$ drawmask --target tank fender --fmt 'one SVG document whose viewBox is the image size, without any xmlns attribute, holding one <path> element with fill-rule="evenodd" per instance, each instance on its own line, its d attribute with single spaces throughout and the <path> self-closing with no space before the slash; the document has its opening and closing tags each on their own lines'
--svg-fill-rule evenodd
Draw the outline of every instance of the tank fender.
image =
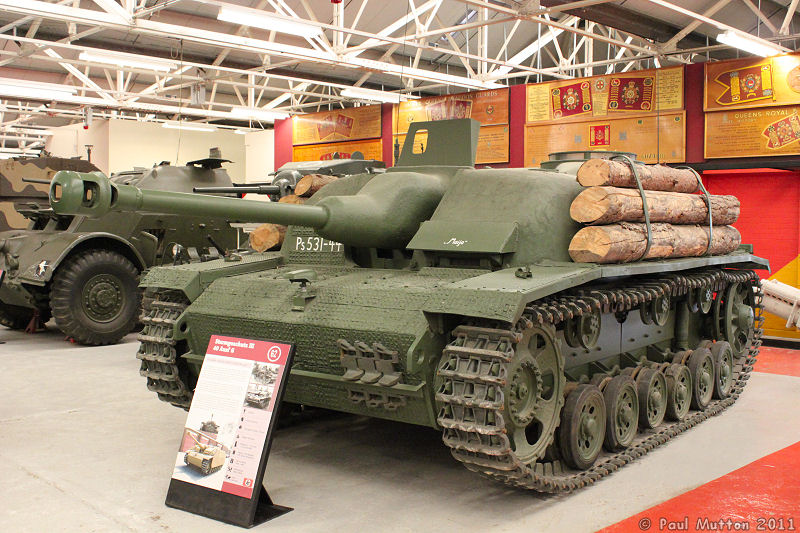
<svg viewBox="0 0 800 533">
<path fill-rule="evenodd" d="M 140 270 L 147 268 L 148 264 L 140 252 L 131 242 L 116 235 L 104 232 L 78 233 L 59 232 L 49 235 L 35 251 L 35 260 L 32 256 L 27 262 L 27 266 L 20 265 L 21 273 L 19 277 L 20 280 L 34 285 L 43 286 L 51 280 L 56 269 L 75 251 L 94 247 L 101 248 L 111 248 L 123 254 Z M 22 257 L 20 262 L 24 262 Z"/>
<path fill-rule="evenodd" d="M 472 317 L 480 317 L 512 323 L 521 316 L 526 304 L 566 289 L 580 285 L 601 277 L 602 270 L 596 264 L 584 263 L 551 262 L 531 265 L 527 267 L 502 269 L 448 284 L 437 289 L 428 299 L 422 307 L 430 326 L 440 322 L 439 317 L 445 315 L 456 315 Z"/>
</svg>

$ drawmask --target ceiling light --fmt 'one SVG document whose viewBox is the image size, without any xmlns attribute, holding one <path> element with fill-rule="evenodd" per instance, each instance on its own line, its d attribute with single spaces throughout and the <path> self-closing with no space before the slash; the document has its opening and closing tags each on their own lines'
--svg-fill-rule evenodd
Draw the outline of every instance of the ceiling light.
<svg viewBox="0 0 800 533">
<path fill-rule="evenodd" d="M 219 11 L 217 19 L 222 21 L 284 33 L 307 38 L 318 37 L 322 35 L 322 28 L 275 14 L 254 9 L 224 6 L 222 6 Z"/>
<path fill-rule="evenodd" d="M 192 123 L 180 121 L 176 122 L 163 122 L 162 127 L 169 129 L 173 129 L 193 131 L 210 132 L 216 131 L 215 127 L 198 123 Z"/>
<path fill-rule="evenodd" d="M 752 54 L 764 57 L 778 54 L 782 52 L 781 48 L 768 42 L 750 35 L 729 30 L 716 36 L 716 40 L 722 43 Z"/>
<path fill-rule="evenodd" d="M 148 70 L 153 70 L 167 72 L 179 66 L 176 62 L 143 56 L 134 54 L 130 54 L 94 49 L 88 49 L 83 51 L 79 55 L 79 59 L 81 60 L 110 65 L 115 65 Z"/>
<path fill-rule="evenodd" d="M 240 135 L 244 135 L 250 132 L 240 129 L 236 129 L 232 132 Z"/>
<path fill-rule="evenodd" d="M 390 103 L 399 103 L 411 99 L 418 99 L 419 97 L 411 95 L 404 95 L 393 92 L 386 92 L 356 87 L 343 89 L 340 94 L 344 97 L 377 102 Z"/>
<path fill-rule="evenodd" d="M 8 78 L 0 78 L 0 95 L 22 98 L 45 99 L 52 99 L 61 98 L 65 96 L 73 95 L 77 92 L 76 88 L 64 85 L 34 82 L 23 80 Z"/>
<path fill-rule="evenodd" d="M 259 108 L 241 107 L 233 107 L 230 112 L 232 118 L 246 120 L 253 120 L 267 122 L 273 122 L 277 120 L 289 118 L 289 114 L 282 112 Z"/>
</svg>

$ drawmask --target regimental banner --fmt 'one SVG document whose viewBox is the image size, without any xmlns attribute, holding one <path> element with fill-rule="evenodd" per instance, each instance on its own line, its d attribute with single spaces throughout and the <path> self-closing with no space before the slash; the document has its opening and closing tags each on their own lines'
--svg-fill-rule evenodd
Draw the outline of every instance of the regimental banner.
<svg viewBox="0 0 800 533">
<path fill-rule="evenodd" d="M 502 162 L 507 162 L 509 159 L 509 128 L 505 125 L 499 125 L 495 126 L 484 126 L 480 130 L 475 164 L 488 164 Z M 416 133 L 415 142 L 422 143 L 423 147 L 427 145 L 427 133 Z M 401 149 L 404 144 L 407 135 L 396 135 L 395 138 L 399 141 Z"/>
<path fill-rule="evenodd" d="M 339 109 L 295 116 L 293 118 L 293 146 L 342 141 L 348 141 L 381 137 L 381 105 L 371 105 L 354 108 Z"/>
<path fill-rule="evenodd" d="M 608 108 L 609 112 L 649 112 L 653 110 L 653 105 L 655 74 L 639 75 L 611 76 L 609 83 L 610 85 L 608 103 Z"/>
<path fill-rule="evenodd" d="M 360 141 L 330 143 L 300 146 L 293 147 L 293 156 L 292 160 L 296 162 L 338 159 L 350 158 L 354 152 L 360 152 L 365 159 L 383 160 L 382 145 L 382 139 Z"/>
<path fill-rule="evenodd" d="M 525 147 L 525 166 L 539 166 L 543 161 L 547 161 L 550 153 L 560 151 L 606 150 L 632 152 L 636 154 L 638 159 L 647 163 L 676 163 L 685 161 L 685 114 L 681 111 L 669 113 L 642 115 L 634 117 L 618 117 L 608 118 L 601 123 L 595 122 L 574 122 L 542 124 L 530 124 L 526 126 Z"/>
<path fill-rule="evenodd" d="M 591 148 L 600 147 L 608 147 L 611 143 L 611 128 L 610 124 L 604 124 L 600 125 L 590 125 L 590 138 L 589 143 Z"/>
<path fill-rule="evenodd" d="M 800 106 L 784 106 L 761 109 L 721 111 L 705 114 L 705 158 L 712 158 L 782 156 L 800 154 Z"/>
<path fill-rule="evenodd" d="M 714 82 L 720 84 L 724 89 L 722 93 L 715 98 L 715 102 L 722 106 L 738 105 L 759 100 L 774 100 L 774 95 L 772 77 L 772 66 L 770 61 L 766 59 L 766 62 L 748 67 L 723 72 L 714 78 Z"/>
<path fill-rule="evenodd" d="M 394 120 L 394 134 L 406 134 L 412 122 L 468 118 L 476 119 L 482 126 L 508 124 L 509 118 L 509 89 L 489 90 L 404 101 L 395 107 Z"/>
<path fill-rule="evenodd" d="M 552 115 L 556 118 L 563 118 L 590 113 L 592 112 L 591 93 L 589 81 L 585 81 L 561 87 L 556 87 L 551 90 L 551 95 Z"/>
<path fill-rule="evenodd" d="M 800 104 L 800 54 L 795 53 L 765 58 L 755 58 L 705 63 L 705 83 L 704 110 L 708 112 L 730 109 L 781 106 Z"/>
<path fill-rule="evenodd" d="M 577 80 L 557 81 L 527 85 L 527 106 L 526 119 L 527 123 L 541 123 L 586 120 L 608 116 L 611 112 L 615 117 L 627 113 L 639 115 L 644 113 L 677 111 L 683 109 L 683 66 L 641 71 L 634 74 L 594 76 Z"/>
</svg>

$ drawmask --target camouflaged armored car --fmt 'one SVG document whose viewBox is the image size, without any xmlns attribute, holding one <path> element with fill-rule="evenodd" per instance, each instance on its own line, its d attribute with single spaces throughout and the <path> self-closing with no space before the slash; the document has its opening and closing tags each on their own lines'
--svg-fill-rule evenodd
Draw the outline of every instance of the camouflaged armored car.
<svg viewBox="0 0 800 533">
<path fill-rule="evenodd" d="M 565 492 L 593 483 L 732 405 L 742 391 L 759 347 L 762 320 L 760 282 L 754 270 L 768 266 L 745 245 L 724 255 L 641 261 L 621 265 L 572 262 L 567 247 L 581 227 L 570 218 L 570 205 L 582 189 L 575 179 L 580 160 L 555 160 L 538 169 L 474 169 L 479 124 L 468 120 L 412 123 L 398 165 L 384 172 L 349 176 L 324 186 L 303 206 L 146 192 L 89 174 L 59 172 L 52 185 L 63 189 L 60 200 L 53 200 L 56 212 L 100 216 L 113 209 L 225 214 L 238 220 L 290 225 L 280 252 L 244 255 L 236 262 L 218 261 L 151 270 L 141 283 L 158 297 L 145 321 L 138 355 L 148 388 L 173 405 L 188 407 L 211 335 L 288 341 L 297 345 L 285 396 L 286 401 L 441 429 L 443 443 L 466 468 L 512 486 L 544 492 Z M 425 133 L 426 144 L 414 139 Z"/>
<path fill-rule="evenodd" d="M 115 343 L 132 330 L 139 315 L 140 298 L 137 286 L 140 273 L 173 253 L 177 245 L 182 254 L 201 260 L 222 255 L 208 242 L 209 235 L 223 249 L 234 249 L 237 244 L 237 231 L 228 224 L 225 217 L 204 216 L 200 213 L 185 215 L 125 212 L 114 210 L 99 218 L 58 214 L 46 202 L 18 207 L 18 212 L 29 221 L 28 229 L 17 229 L 0 233 L 0 324 L 10 328 L 34 330 L 53 317 L 58 328 L 77 342 L 92 345 Z M 231 186 L 231 179 L 221 165 L 225 160 L 213 157 L 180 166 L 161 164 L 151 169 L 123 172 L 112 176 L 111 182 L 118 185 L 140 187 L 152 192 L 191 192 L 194 186 Z"/>
</svg>

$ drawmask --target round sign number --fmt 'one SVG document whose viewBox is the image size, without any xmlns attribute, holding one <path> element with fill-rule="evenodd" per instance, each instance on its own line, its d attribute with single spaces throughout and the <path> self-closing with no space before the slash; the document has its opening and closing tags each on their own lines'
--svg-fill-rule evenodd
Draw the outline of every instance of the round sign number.
<svg viewBox="0 0 800 533">
<path fill-rule="evenodd" d="M 277 346 L 273 346 L 268 350 L 267 357 L 268 361 L 273 363 L 277 362 L 280 358 L 282 354 L 281 352 L 281 348 Z"/>
</svg>

